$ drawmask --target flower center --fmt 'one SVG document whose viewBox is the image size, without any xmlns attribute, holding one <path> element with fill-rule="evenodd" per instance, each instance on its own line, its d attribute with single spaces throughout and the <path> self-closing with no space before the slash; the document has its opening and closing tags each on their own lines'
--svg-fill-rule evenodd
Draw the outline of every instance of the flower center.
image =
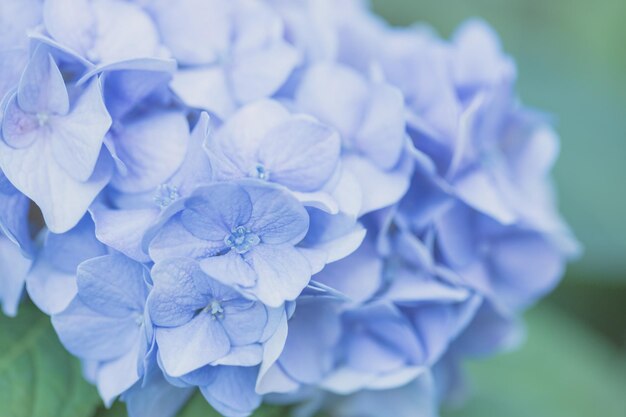
<svg viewBox="0 0 626 417">
<path fill-rule="evenodd" d="M 222 319 L 224 318 L 224 310 L 221 304 L 218 300 L 212 300 L 204 309 L 205 312 L 209 313 L 212 317 L 211 317 L 213 320 Z"/>
<path fill-rule="evenodd" d="M 165 208 L 166 207 L 179 198 L 178 187 L 167 184 L 161 184 L 157 189 L 153 198 L 154 202 L 161 208 Z"/>
<path fill-rule="evenodd" d="M 36 114 L 38 125 L 39 123 L 39 127 L 41 127 L 45 126 L 48 122 L 49 118 L 49 116 L 47 113 L 43 113 L 41 112 Z"/>
<path fill-rule="evenodd" d="M 254 172 L 257 178 L 263 180 L 268 180 L 269 178 L 269 170 L 266 169 L 263 165 L 259 164 L 260 165 L 257 165 Z"/>
<path fill-rule="evenodd" d="M 224 241 L 227 246 L 235 251 L 240 254 L 246 253 L 253 247 L 260 243 L 260 238 L 256 234 L 251 232 L 250 230 L 243 226 L 238 226 L 233 230 L 231 234 L 225 237 Z"/>
</svg>

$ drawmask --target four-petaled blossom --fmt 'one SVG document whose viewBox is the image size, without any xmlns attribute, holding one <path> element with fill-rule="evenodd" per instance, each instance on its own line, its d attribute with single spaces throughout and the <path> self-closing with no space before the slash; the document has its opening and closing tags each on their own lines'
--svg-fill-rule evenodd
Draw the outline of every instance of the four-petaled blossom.
<svg viewBox="0 0 626 417">
<path fill-rule="evenodd" d="M 150 255 L 156 262 L 173 257 L 185 257 L 197 260 L 202 270 L 211 277 L 257 298 L 269 306 L 276 307 L 288 300 L 294 300 L 308 283 L 312 271 L 309 262 L 301 250 L 295 246 L 302 240 L 308 229 L 309 217 L 302 205 L 284 189 L 259 180 L 246 180 L 237 182 L 221 183 L 199 188 L 184 202 L 184 208 L 169 219 L 150 244 Z"/>
</svg>

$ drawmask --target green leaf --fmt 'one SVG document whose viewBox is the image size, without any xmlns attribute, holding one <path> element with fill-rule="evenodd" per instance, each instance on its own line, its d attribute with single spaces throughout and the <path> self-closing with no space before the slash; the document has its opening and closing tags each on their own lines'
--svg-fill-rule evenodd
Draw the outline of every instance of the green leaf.
<svg viewBox="0 0 626 417">
<path fill-rule="evenodd" d="M 457 410 L 448 410 L 444 417 L 476 417 L 495 416 L 518 417 L 586 417 L 590 416 L 623 417 L 626 409 L 626 370 L 623 359 L 600 338 L 582 325 L 552 308 L 543 307 L 535 310 L 529 315 L 529 338 L 522 350 L 506 355 L 468 364 L 470 383 L 474 384 L 469 403 Z"/>
<path fill-rule="evenodd" d="M 0 417 L 90 417 L 100 401 L 96 392 L 83 378 L 79 362 L 66 351 L 59 341 L 50 323 L 49 318 L 41 313 L 31 303 L 23 303 L 16 318 L 10 318 L 0 315 Z"/>
</svg>

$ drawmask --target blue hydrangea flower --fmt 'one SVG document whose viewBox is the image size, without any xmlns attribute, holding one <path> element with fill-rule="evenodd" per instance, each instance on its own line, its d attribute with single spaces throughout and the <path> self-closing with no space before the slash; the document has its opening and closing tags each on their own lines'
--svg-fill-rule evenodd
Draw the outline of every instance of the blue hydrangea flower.
<svg viewBox="0 0 626 417">
<path fill-rule="evenodd" d="M 148 293 L 149 272 L 146 267 L 121 255 L 107 255 L 90 259 L 80 264 L 76 276 L 77 294 L 64 311 L 52 316 L 52 322 L 63 344 L 69 351 L 83 359 L 98 362 L 96 380 L 101 396 L 109 404 L 120 394 L 132 386 L 141 377 L 143 358 L 147 351 L 150 335 L 146 327 L 149 323 L 144 315 L 145 304 Z"/>
<path fill-rule="evenodd" d="M 22 77 L 17 91 L 4 103 L 2 123 L 2 140 L 0 144 L 0 166 L 13 185 L 30 198 L 40 207 L 49 228 L 57 233 L 67 231 L 78 222 L 91 202 L 108 181 L 110 176 L 110 165 L 106 159 L 99 159 L 104 136 L 112 122 L 104 105 L 98 81 L 94 80 L 87 85 L 77 98 L 70 103 L 67 89 L 57 65 L 45 46 L 40 45 L 35 51 Z"/>
<path fill-rule="evenodd" d="M 287 300 L 293 300 L 307 284 L 311 275 L 311 267 L 305 256 L 295 245 L 302 240 L 308 229 L 308 214 L 301 204 L 284 189 L 259 181 L 243 181 L 236 183 L 221 183 L 199 188 L 185 201 L 183 209 L 168 221 L 150 244 L 150 255 L 156 262 L 173 257 L 185 257 L 197 260 L 205 273 L 217 280 L 254 296 L 270 306 L 277 307 Z"/>
<path fill-rule="evenodd" d="M 262 100 L 245 106 L 227 120 L 224 124 L 207 143 L 207 147 L 215 180 L 225 180 L 249 177 L 283 185 L 295 192 L 300 199 L 311 205 L 315 204 L 328 210 L 337 211 L 337 205 L 330 194 L 336 187 L 336 179 L 339 168 L 340 142 L 339 137 L 335 131 L 304 115 L 290 115 L 287 109 L 274 101 Z"/>
<path fill-rule="evenodd" d="M 262 2 L 218 0 L 205 1 L 199 0 L 183 0 L 175 4 L 167 1 L 155 1 L 149 7 L 157 24 L 165 45 L 169 47 L 174 57 L 186 66 L 176 73 L 172 82 L 172 89 L 189 106 L 207 110 L 223 118 L 229 116 L 239 105 L 273 95 L 284 84 L 299 60 L 299 53 L 282 38 L 282 22 L 272 9 Z"/>
<path fill-rule="evenodd" d="M 251 366 L 259 364 L 262 359 L 262 344 L 266 327 L 270 321 L 268 309 L 260 302 L 244 298 L 240 293 L 208 277 L 193 260 L 172 258 L 156 264 L 152 270 L 154 288 L 149 297 L 148 310 L 152 321 L 156 327 L 155 336 L 159 351 L 159 358 L 164 370 L 170 376 L 179 377 L 209 364 L 222 364 Z"/>
<path fill-rule="evenodd" d="M 342 163 L 355 174 L 362 189 L 363 201 L 362 214 L 390 205 L 398 201 L 408 188 L 411 169 L 411 161 L 401 159 L 407 144 L 407 137 L 405 131 L 404 104 L 402 95 L 398 89 L 382 82 L 370 81 L 357 72 L 347 67 L 327 64 L 320 64 L 310 68 L 304 76 L 296 94 L 296 103 L 299 109 L 316 117 L 339 130 L 342 140 Z"/>
<path fill-rule="evenodd" d="M 62 48 L 90 63 L 114 62 L 130 59 L 165 55 L 160 43 L 159 34 L 152 19 L 137 3 L 117 0 L 45 0 L 43 10 L 43 18 L 45 30 L 52 40 Z"/>
</svg>

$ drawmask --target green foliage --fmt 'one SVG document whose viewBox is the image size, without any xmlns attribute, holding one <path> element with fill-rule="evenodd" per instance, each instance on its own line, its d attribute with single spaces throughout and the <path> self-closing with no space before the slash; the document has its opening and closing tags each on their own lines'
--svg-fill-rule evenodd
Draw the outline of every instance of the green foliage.
<svg viewBox="0 0 626 417">
<path fill-rule="evenodd" d="M 81 374 L 80 364 L 60 344 L 47 316 L 43 315 L 31 303 L 24 303 L 21 307 L 17 318 L 10 318 L 0 315 L 0 417 L 89 417 L 100 402 L 95 389 L 85 382 Z"/>
<path fill-rule="evenodd" d="M 593 332 L 554 309 L 543 307 L 531 312 L 528 319 L 528 342 L 521 351 L 469 364 L 467 368 L 473 386 L 469 402 L 458 410 L 448 410 L 444 417 L 481 417 L 490 416 L 523 417 L 587 417 L 591 416 L 614 417 L 623 417 L 626 410 L 626 367 L 622 357 Z"/>
</svg>

